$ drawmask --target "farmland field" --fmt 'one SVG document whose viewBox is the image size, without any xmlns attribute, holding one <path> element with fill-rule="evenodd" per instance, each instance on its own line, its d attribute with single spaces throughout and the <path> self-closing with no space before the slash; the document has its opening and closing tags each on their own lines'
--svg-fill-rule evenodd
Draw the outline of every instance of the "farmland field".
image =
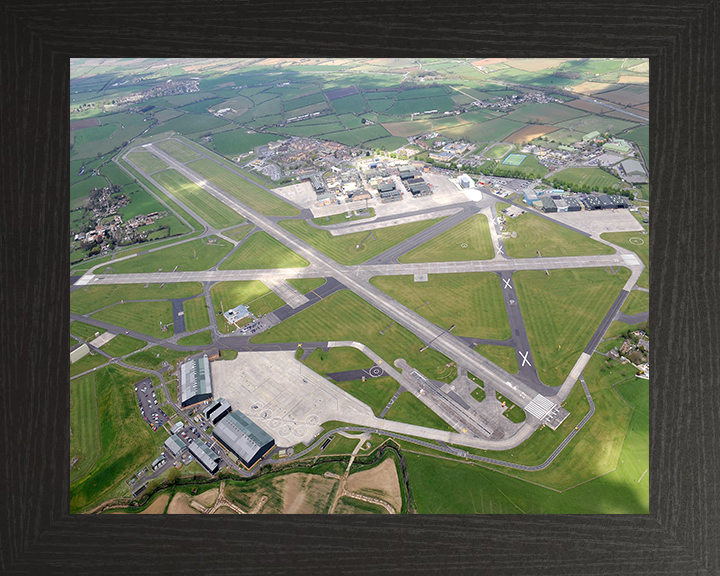
<svg viewBox="0 0 720 576">
<path fill-rule="evenodd" d="M 222 189 L 227 192 L 252 209 L 265 215 L 292 216 L 299 214 L 298 210 L 289 204 L 260 188 L 253 183 L 233 173 L 209 159 L 205 158 L 191 163 L 188 167 L 209 180 Z"/>
<path fill-rule="evenodd" d="M 244 218 L 231 208 L 175 170 L 171 169 L 152 175 L 154 179 L 170 193 L 187 206 L 214 228 L 222 229 L 237 225 L 243 222 Z"/>
<path fill-rule="evenodd" d="M 458 375 L 455 367 L 445 367 L 451 361 L 445 356 L 430 348 L 420 353 L 423 343 L 412 333 L 399 325 L 355 294 L 347 290 L 340 290 L 326 298 L 251 339 L 252 343 L 351 340 L 363 343 L 391 365 L 398 358 L 403 358 L 412 366 L 428 377 L 446 382 L 452 381 Z M 344 323 L 337 323 L 336 318 L 344 318 Z"/>
<path fill-rule="evenodd" d="M 226 120 L 207 114 L 199 114 L 187 113 L 153 128 L 147 132 L 147 136 L 158 134 L 169 131 L 173 131 L 182 134 L 187 134 L 219 127 L 227 124 Z"/>
<path fill-rule="evenodd" d="M 370 126 L 365 126 L 351 130 L 323 134 L 322 139 L 327 140 L 334 141 L 351 146 L 357 146 L 365 142 L 384 137 L 390 136 L 389 132 L 381 125 L 374 125 Z"/>
<path fill-rule="evenodd" d="M 364 98 L 361 94 L 356 94 L 347 96 L 331 100 L 331 104 L 336 113 L 341 114 L 348 113 L 361 114 L 368 106 Z"/>
<path fill-rule="evenodd" d="M 309 265 L 308 261 L 301 257 L 264 231 L 257 231 L 246 241 L 224 262 L 219 266 L 220 270 L 261 269 L 292 268 L 305 267 Z"/>
<path fill-rule="evenodd" d="M 586 112 L 559 104 L 551 103 L 530 103 L 521 105 L 514 111 L 505 117 L 506 119 L 525 123 L 528 122 L 535 122 L 547 124 L 555 124 L 559 122 L 585 115 Z"/>
<path fill-rule="evenodd" d="M 243 129 L 237 129 L 220 133 L 213 136 L 213 142 L 217 152 L 226 156 L 233 156 L 253 150 L 255 147 L 264 145 L 277 139 L 277 136 L 270 134 L 258 134 L 260 133 L 249 134 Z"/>
<path fill-rule="evenodd" d="M 114 273 L 156 272 L 160 269 L 171 272 L 177 265 L 177 271 L 193 271 L 206 270 L 219 262 L 230 250 L 232 246 L 229 242 L 220 240 L 213 244 L 206 243 L 200 239 L 190 241 L 146 254 L 139 255 L 124 261 L 112 262 Z"/>
<path fill-rule="evenodd" d="M 280 226 L 316 248 L 339 263 L 347 265 L 354 265 L 364 262 L 440 221 L 440 219 L 432 219 L 377 229 L 370 232 L 360 232 L 339 236 L 332 236 L 327 230 L 321 230 L 311 227 L 307 222 L 300 220 L 284 220 L 279 222 Z"/>
<path fill-rule="evenodd" d="M 399 257 L 398 261 L 402 263 L 441 262 L 491 259 L 495 256 L 486 215 L 475 215 Z"/>
<path fill-rule="evenodd" d="M 624 88 L 609 90 L 596 95 L 601 99 L 623 105 L 632 106 L 649 102 L 649 90 L 647 84 L 632 86 L 625 86 Z"/>
<path fill-rule="evenodd" d="M 413 275 L 397 276 L 377 276 L 370 279 L 372 284 L 408 308 L 443 329 L 448 329 L 455 324 L 454 335 L 499 340 L 503 340 L 511 337 L 511 333 L 499 277 L 491 272 L 468 273 L 428 274 L 428 282 L 414 282 Z"/>
<path fill-rule="evenodd" d="M 478 142 L 488 142 L 503 141 L 510 135 L 524 127 L 523 123 L 513 121 L 499 118 L 476 124 L 468 124 L 437 130 L 442 134 L 454 139 L 459 139 L 464 138 L 471 141 Z"/>
<path fill-rule="evenodd" d="M 555 132 L 558 127 L 537 125 L 528 125 L 513 133 L 505 138 L 506 141 L 516 144 L 522 144 L 527 143 L 538 137 Z"/>
<path fill-rule="evenodd" d="M 618 134 L 624 130 L 637 126 L 637 123 L 629 121 L 591 114 L 583 117 L 557 123 L 556 126 L 571 129 L 576 135 L 576 139 L 580 139 L 583 135 L 593 131 L 597 131 L 602 133 L 608 132 L 612 134 Z"/>
<path fill-rule="evenodd" d="M 610 274 L 602 268 L 553 270 L 548 277 L 544 271 L 518 271 L 513 276 L 530 344 L 541 381 L 550 386 L 558 386 L 562 384 L 603 318 L 622 289 L 630 274 L 628 269 L 621 267 L 617 274 Z M 560 292 L 574 295 L 566 299 L 562 307 L 552 306 Z"/>
</svg>

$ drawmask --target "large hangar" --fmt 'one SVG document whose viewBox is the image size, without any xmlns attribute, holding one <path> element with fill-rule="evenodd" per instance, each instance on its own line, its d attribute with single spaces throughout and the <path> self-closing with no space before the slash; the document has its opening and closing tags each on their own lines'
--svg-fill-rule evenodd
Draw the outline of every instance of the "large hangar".
<svg viewBox="0 0 720 576">
<path fill-rule="evenodd" d="M 274 439 L 239 411 L 234 411 L 220 420 L 213 430 L 213 435 L 220 444 L 237 456 L 239 460 L 245 468 L 250 469 L 266 454 L 276 445 Z"/>
<path fill-rule="evenodd" d="M 201 357 L 192 359 L 182 364 L 181 369 L 181 407 L 185 407 L 199 403 L 211 397 L 212 393 L 210 369 L 208 355 Z"/>
</svg>

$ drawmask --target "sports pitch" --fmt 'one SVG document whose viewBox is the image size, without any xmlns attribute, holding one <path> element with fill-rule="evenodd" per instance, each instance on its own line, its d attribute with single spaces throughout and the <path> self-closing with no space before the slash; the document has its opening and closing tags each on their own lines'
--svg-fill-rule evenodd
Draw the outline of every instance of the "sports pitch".
<svg viewBox="0 0 720 576">
<path fill-rule="evenodd" d="M 511 165 L 516 166 L 521 164 L 526 157 L 525 155 L 514 154 L 510 154 L 501 164 L 507 165 Z"/>
</svg>

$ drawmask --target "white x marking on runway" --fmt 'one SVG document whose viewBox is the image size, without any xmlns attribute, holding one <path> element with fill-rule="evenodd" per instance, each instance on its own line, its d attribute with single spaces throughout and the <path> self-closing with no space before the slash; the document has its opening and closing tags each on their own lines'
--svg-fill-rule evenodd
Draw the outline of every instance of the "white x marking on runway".
<svg viewBox="0 0 720 576">
<path fill-rule="evenodd" d="M 497 250 L 497 254 L 503 254 L 503 250 L 501 246 L 499 245 L 498 244 Z"/>
<path fill-rule="evenodd" d="M 521 366 L 523 366 L 527 363 L 530 366 L 532 366 L 530 362 L 527 360 L 528 354 L 529 356 L 529 351 L 524 354 L 521 352 L 519 352 L 520 355 L 523 359 Z"/>
<path fill-rule="evenodd" d="M 507 288 L 512 289 L 512 287 L 510 284 L 510 279 L 503 279 L 503 281 L 505 284 L 504 288 L 503 289 Z"/>
</svg>

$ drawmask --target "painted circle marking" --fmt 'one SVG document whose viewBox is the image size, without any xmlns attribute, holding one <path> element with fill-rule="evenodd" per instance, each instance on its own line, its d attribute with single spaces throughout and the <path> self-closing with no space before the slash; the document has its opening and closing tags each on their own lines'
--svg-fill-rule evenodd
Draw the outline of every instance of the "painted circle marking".
<svg viewBox="0 0 720 576">
<path fill-rule="evenodd" d="M 468 246 L 468 244 L 466 243 L 462 243 L 461 246 L 463 248 L 467 248 Z"/>
<path fill-rule="evenodd" d="M 629 242 L 635 245 L 642 245 L 645 243 L 643 239 L 638 237 L 634 237 L 629 239 Z"/>
</svg>

